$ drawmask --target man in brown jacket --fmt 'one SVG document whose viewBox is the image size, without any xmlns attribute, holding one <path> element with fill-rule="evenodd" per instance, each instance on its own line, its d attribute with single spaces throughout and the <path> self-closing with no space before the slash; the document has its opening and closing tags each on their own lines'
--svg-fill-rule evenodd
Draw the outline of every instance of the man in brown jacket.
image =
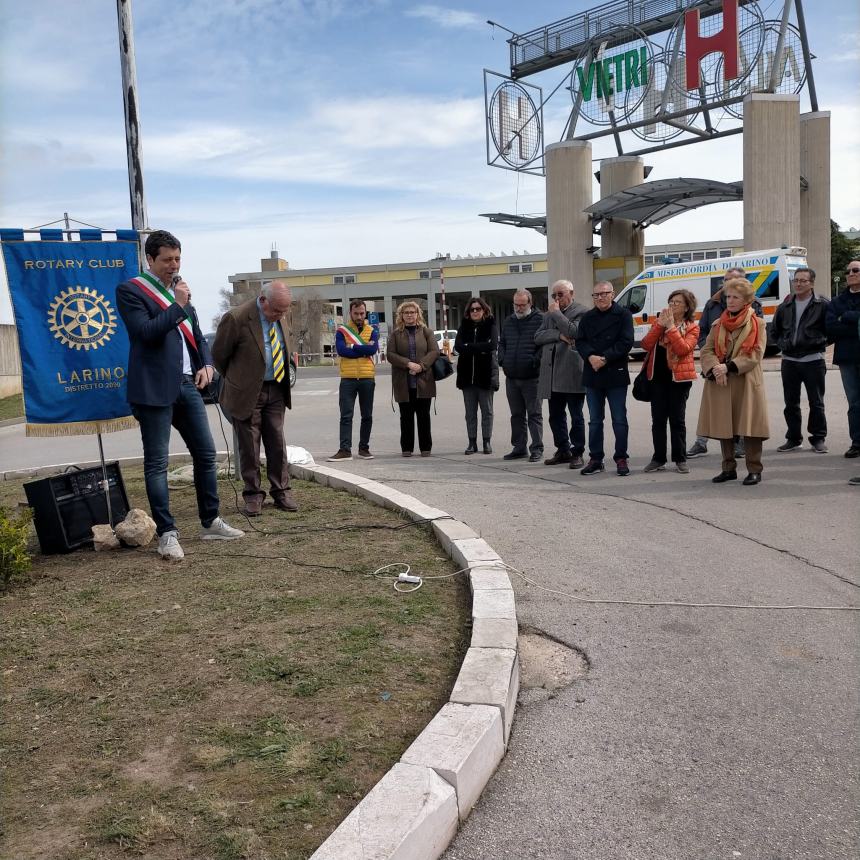
<svg viewBox="0 0 860 860">
<path fill-rule="evenodd" d="M 285 408 L 291 408 L 287 339 L 281 322 L 291 308 L 291 292 L 283 282 L 275 281 L 264 286 L 260 297 L 227 312 L 219 323 L 212 349 L 213 360 L 222 377 L 220 402 L 232 419 L 237 438 L 243 483 L 244 513 L 248 516 L 260 515 L 265 492 L 261 488 L 260 465 L 260 440 L 265 448 L 270 491 L 275 506 L 281 510 L 295 512 L 298 506 L 291 492 L 283 429 Z"/>
</svg>

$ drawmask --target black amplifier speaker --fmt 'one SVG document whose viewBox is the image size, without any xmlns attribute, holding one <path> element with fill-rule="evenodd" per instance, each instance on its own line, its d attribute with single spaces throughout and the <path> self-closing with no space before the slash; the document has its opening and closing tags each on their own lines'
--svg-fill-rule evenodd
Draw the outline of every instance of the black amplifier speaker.
<svg viewBox="0 0 860 860">
<path fill-rule="evenodd" d="M 102 467 L 79 469 L 24 484 L 27 500 L 34 513 L 34 524 L 43 555 L 68 552 L 93 543 L 92 525 L 108 523 L 108 509 L 104 490 L 100 485 L 103 480 Z M 109 488 L 112 519 L 111 525 L 115 525 L 127 516 L 129 505 L 118 462 L 106 463 L 106 472 Z"/>
</svg>

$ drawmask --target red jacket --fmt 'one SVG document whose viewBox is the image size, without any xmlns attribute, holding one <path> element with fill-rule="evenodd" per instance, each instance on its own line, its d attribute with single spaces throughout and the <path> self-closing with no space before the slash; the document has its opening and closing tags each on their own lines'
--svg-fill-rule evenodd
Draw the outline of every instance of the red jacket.
<svg viewBox="0 0 860 860">
<path fill-rule="evenodd" d="M 647 350 L 648 369 L 647 374 L 649 380 L 653 378 L 656 346 L 659 341 L 667 350 L 667 363 L 672 374 L 673 381 L 678 382 L 693 380 L 697 377 L 693 354 L 699 337 L 699 325 L 695 322 L 682 322 L 681 325 L 665 331 L 656 320 L 642 341 L 642 347 Z"/>
</svg>

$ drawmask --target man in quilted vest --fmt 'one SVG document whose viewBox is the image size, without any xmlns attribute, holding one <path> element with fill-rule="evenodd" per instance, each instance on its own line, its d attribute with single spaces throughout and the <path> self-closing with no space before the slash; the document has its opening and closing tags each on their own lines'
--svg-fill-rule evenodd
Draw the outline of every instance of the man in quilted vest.
<svg viewBox="0 0 860 860">
<path fill-rule="evenodd" d="M 362 459 L 372 459 L 369 444 L 372 427 L 372 418 L 375 387 L 375 367 L 373 357 L 378 351 L 378 329 L 367 322 L 366 302 L 355 298 L 350 303 L 348 323 L 337 327 L 336 336 L 336 348 L 340 361 L 340 381 L 339 394 L 340 428 L 339 450 L 327 461 L 334 462 L 352 459 L 352 435 L 355 400 L 358 396 L 361 417 L 359 435 L 358 457 Z"/>
</svg>

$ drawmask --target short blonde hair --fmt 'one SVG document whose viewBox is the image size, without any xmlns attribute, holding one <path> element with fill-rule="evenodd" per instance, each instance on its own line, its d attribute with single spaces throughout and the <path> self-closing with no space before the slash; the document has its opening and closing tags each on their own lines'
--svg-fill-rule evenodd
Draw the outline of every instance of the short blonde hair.
<svg viewBox="0 0 860 860">
<path fill-rule="evenodd" d="M 416 319 L 416 325 L 420 327 L 425 327 L 425 323 L 420 305 L 415 300 L 406 300 L 397 307 L 395 314 L 395 330 L 403 330 L 405 327 L 403 316 L 403 310 L 410 310 L 414 308 L 417 312 Z"/>
<path fill-rule="evenodd" d="M 743 300 L 745 305 L 750 305 L 755 297 L 755 290 L 751 283 L 745 278 L 732 278 L 724 283 L 723 288 L 723 295 L 725 296 L 726 292 L 730 290 L 739 294 Z"/>
</svg>

